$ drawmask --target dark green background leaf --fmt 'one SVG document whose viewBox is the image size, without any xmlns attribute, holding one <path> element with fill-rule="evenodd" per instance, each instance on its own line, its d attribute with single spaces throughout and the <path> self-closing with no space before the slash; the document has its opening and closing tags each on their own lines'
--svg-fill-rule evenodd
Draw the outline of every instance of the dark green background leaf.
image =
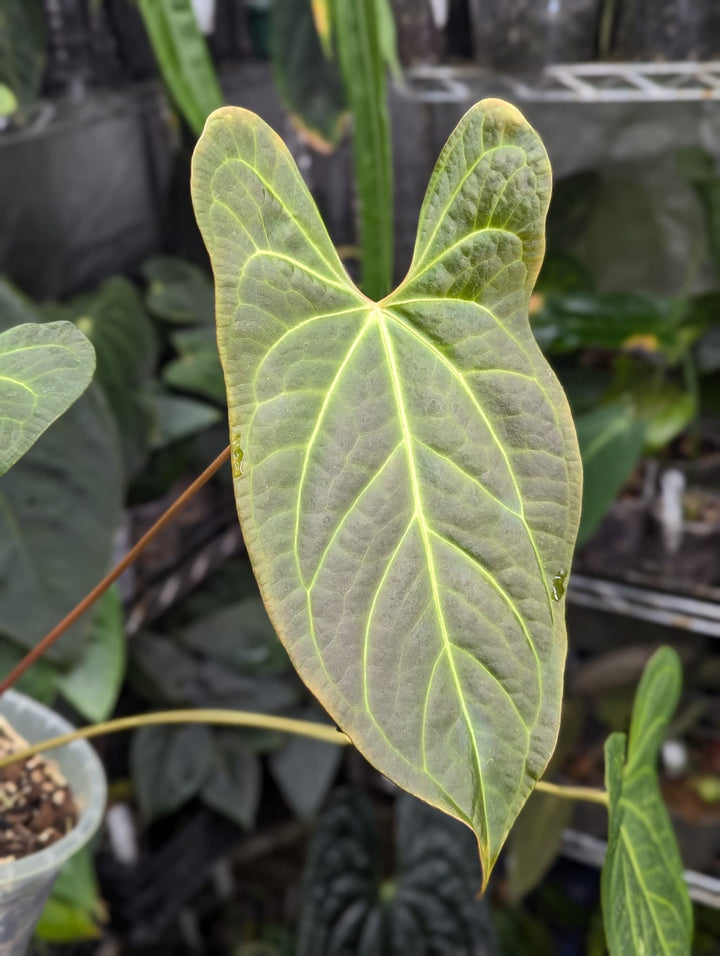
<svg viewBox="0 0 720 956">
<path fill-rule="evenodd" d="M 0 632 L 26 647 L 33 647 L 97 582 L 109 565 L 114 534 L 119 524 L 122 499 L 122 467 L 115 424 L 99 389 L 93 385 L 40 439 L 28 453 L 0 481 Z M 50 660 L 72 663 L 90 626 L 90 618 L 82 620 L 46 653 Z"/>
<path fill-rule="evenodd" d="M 200 795 L 206 804 L 248 829 L 254 827 L 259 803 L 262 779 L 259 758 L 235 731 L 216 731 L 213 736 L 211 765 Z"/>
<path fill-rule="evenodd" d="M 201 790 L 207 780 L 212 758 L 212 735 L 206 726 L 199 724 L 145 726 L 136 732 L 131 745 L 130 760 L 133 783 L 139 807 L 146 821 L 172 812 Z"/>
<path fill-rule="evenodd" d="M 326 57 L 323 52 L 313 18 L 311 0 L 284 0 L 274 7 L 271 24 L 271 52 L 274 81 L 279 94 L 293 121 L 306 137 L 309 143 L 321 152 L 329 152 L 337 146 L 342 135 L 347 114 L 346 100 L 336 60 Z"/>
<path fill-rule="evenodd" d="M 340 797 L 321 817 L 308 852 L 298 942 L 298 956 L 447 956 L 451 953 L 494 956 L 498 951 L 486 904 L 476 897 L 483 878 L 473 839 L 458 823 L 406 795 L 399 799 L 396 813 L 395 872 L 385 880 L 382 847 L 372 804 L 364 794 L 356 793 Z"/>
</svg>

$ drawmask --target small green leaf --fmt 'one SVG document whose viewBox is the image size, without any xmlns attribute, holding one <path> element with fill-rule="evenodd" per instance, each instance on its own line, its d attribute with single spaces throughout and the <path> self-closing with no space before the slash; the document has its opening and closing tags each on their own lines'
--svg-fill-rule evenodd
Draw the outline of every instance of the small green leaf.
<svg viewBox="0 0 720 956">
<path fill-rule="evenodd" d="M 602 903 L 607 943 L 611 956 L 626 956 L 630 954 L 665 954 L 669 956 L 687 956 L 691 950 L 693 922 L 692 907 L 683 876 L 683 866 L 670 820 L 660 792 L 656 769 L 659 750 L 680 695 L 682 675 L 680 660 L 673 649 L 666 647 L 660 649 L 650 660 L 641 679 L 635 699 L 626 756 L 626 735 L 613 733 L 606 743 L 606 784 L 610 799 L 608 848 L 602 875 Z"/>
<path fill-rule="evenodd" d="M 131 773 L 139 808 L 144 818 L 149 821 L 172 812 L 181 806 L 200 791 L 207 780 L 212 758 L 212 735 L 207 726 L 196 724 L 172 726 L 159 725 L 142 727 L 133 737 L 130 754 Z"/>
<path fill-rule="evenodd" d="M 152 438 L 152 446 L 154 450 L 165 448 L 169 445 L 205 430 L 223 418 L 222 411 L 212 405 L 189 398 L 164 392 L 154 392 L 151 398 L 155 421 L 155 431 Z"/>
<path fill-rule="evenodd" d="M 550 188 L 549 164 L 539 137 L 512 106 L 489 99 L 466 113 L 440 156 L 421 211 L 414 261 L 404 283 L 379 303 L 371 302 L 350 282 L 297 168 L 280 139 L 254 114 L 230 107 L 213 114 L 195 151 L 192 180 L 195 209 L 216 275 L 218 338 L 228 393 L 231 441 L 243 464 L 235 470 L 235 492 L 245 540 L 271 620 L 300 674 L 338 725 L 379 769 L 403 787 L 467 823 L 476 832 L 487 879 L 512 823 L 547 763 L 557 738 L 565 648 L 564 602 L 552 594 L 555 575 L 569 571 L 579 511 L 581 474 L 572 420 L 562 391 L 531 335 L 526 309 L 543 253 L 543 226 Z"/>
<path fill-rule="evenodd" d="M 213 750 L 210 768 L 200 796 L 206 804 L 247 829 L 251 829 L 255 823 L 260 797 L 262 779 L 259 759 L 239 734 L 231 731 L 216 731 L 213 735 Z"/>
<path fill-rule="evenodd" d="M 95 366 L 95 354 L 92 346 L 83 334 L 67 322 L 55 322 L 47 325 L 29 324 L 21 325 L 0 333 L 0 475 L 4 474 L 36 441 L 45 430 L 76 401 L 89 385 Z"/>
<path fill-rule="evenodd" d="M 353 152 L 358 202 L 362 251 L 361 270 L 361 288 L 370 298 L 379 299 L 390 291 L 393 274 L 393 184 L 392 147 L 387 99 L 384 54 L 387 50 L 387 33 L 383 34 L 386 46 L 382 47 L 381 26 L 387 22 L 378 18 L 378 0 L 358 0 L 354 2 L 334 2 L 334 23 L 338 54 L 347 99 L 353 115 Z"/>
<path fill-rule="evenodd" d="M 469 953 L 479 956 L 495 956 L 499 953 L 486 903 L 476 897 L 483 877 L 471 835 L 451 819 L 404 794 L 396 807 L 395 872 L 384 881 L 382 846 L 372 803 L 363 793 L 348 793 L 337 799 L 321 817 L 309 848 L 303 884 L 303 899 L 298 938 L 298 956 L 334 956 L 344 952 L 356 956 Z"/>
<path fill-rule="evenodd" d="M 163 380 L 168 386 L 223 404 L 226 400 L 225 386 L 214 332 L 209 329 L 194 329 L 176 333 L 172 338 L 172 343 L 180 354 L 178 358 L 168 363 L 163 370 Z"/>
<path fill-rule="evenodd" d="M 575 422 L 584 471 L 582 514 L 577 543 L 582 543 L 590 538 L 623 485 L 639 462 L 645 445 L 646 426 L 625 402 L 608 405 L 576 417 Z"/>
<path fill-rule="evenodd" d="M 342 757 L 342 748 L 331 744 L 299 736 L 289 737 L 283 747 L 276 750 L 269 758 L 270 771 L 286 801 L 296 815 L 303 820 L 311 819 L 318 811 L 337 773 Z M 315 706 L 293 712 L 293 716 L 307 720 L 319 720 L 327 724 L 327 720 Z"/>
<path fill-rule="evenodd" d="M 181 259 L 167 256 L 159 256 L 147 260 L 143 265 L 141 270 L 148 285 L 148 291 L 146 297 L 146 306 L 150 312 L 158 318 L 168 322 L 181 324 L 196 323 L 212 326 L 214 318 L 214 292 L 211 280 L 201 269 Z"/>
<path fill-rule="evenodd" d="M 106 720 L 114 709 L 125 672 L 126 660 L 126 643 L 122 604 L 115 588 L 106 592 L 97 602 L 86 647 L 82 650 L 80 658 L 69 671 L 61 676 L 58 682 L 58 688 L 65 698 L 87 719 L 94 722 Z"/>
<path fill-rule="evenodd" d="M 198 26 L 191 0 L 138 0 L 139 8 L 164 80 L 172 97 L 195 135 L 199 136 L 208 115 L 224 103 L 218 79 L 204 38 Z"/>
</svg>

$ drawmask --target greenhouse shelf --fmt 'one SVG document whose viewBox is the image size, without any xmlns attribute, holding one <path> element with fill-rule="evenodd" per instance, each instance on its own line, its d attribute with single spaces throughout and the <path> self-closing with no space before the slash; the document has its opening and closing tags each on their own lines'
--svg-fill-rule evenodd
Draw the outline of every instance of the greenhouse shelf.
<svg viewBox="0 0 720 956">
<path fill-rule="evenodd" d="M 713 600 L 706 600 L 658 591 L 634 585 L 578 574 L 574 574 L 568 592 L 568 600 L 573 604 L 637 619 L 649 621 L 673 628 L 713 637 L 720 638 L 720 602 Z"/>
<path fill-rule="evenodd" d="M 409 94 L 417 100 L 429 103 L 458 102 L 473 98 L 473 90 L 478 86 L 499 85 L 513 100 L 531 102 L 639 103 L 643 102 L 720 101 L 720 61 L 702 62 L 654 63 L 587 63 L 551 65 L 532 78 L 496 75 L 473 66 L 454 67 L 427 65 L 413 68 L 407 75 Z"/>
<path fill-rule="evenodd" d="M 594 836 L 566 828 L 562 836 L 561 853 L 567 858 L 591 866 L 600 868 L 604 861 L 607 845 L 605 841 Z M 720 909 L 720 879 L 690 870 L 684 870 L 684 876 L 690 897 L 693 901 L 712 908 Z"/>
</svg>

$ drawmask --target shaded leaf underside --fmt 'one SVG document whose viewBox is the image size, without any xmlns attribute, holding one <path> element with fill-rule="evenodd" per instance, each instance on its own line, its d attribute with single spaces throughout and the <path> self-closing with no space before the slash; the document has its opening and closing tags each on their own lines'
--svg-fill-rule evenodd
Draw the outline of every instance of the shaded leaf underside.
<svg viewBox="0 0 720 956">
<path fill-rule="evenodd" d="M 553 750 L 559 717 L 565 638 L 562 606 L 552 601 L 552 578 L 569 567 L 577 521 L 581 478 L 571 419 L 561 390 L 534 342 L 527 321 L 527 304 L 543 253 L 543 222 L 549 194 L 549 169 L 542 143 L 517 111 L 500 101 L 484 101 L 465 115 L 440 157 L 423 205 L 413 265 L 402 285 L 378 304 L 366 299 L 347 278 L 305 185 L 283 143 L 256 115 L 234 108 L 218 111 L 209 121 L 194 158 L 193 195 L 198 220 L 211 255 L 216 279 L 218 337 L 228 393 L 238 507 L 250 556 L 271 618 L 301 675 L 341 727 L 379 769 L 407 789 L 469 824 L 476 831 L 487 877 L 512 822 Z"/>
</svg>

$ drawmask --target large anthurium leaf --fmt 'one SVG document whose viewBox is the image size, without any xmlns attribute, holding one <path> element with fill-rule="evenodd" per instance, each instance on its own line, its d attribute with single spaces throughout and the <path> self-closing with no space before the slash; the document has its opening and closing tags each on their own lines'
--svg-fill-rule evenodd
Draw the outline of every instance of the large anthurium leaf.
<svg viewBox="0 0 720 956">
<path fill-rule="evenodd" d="M 476 832 L 487 879 L 512 822 L 547 764 L 557 736 L 566 641 L 561 590 L 552 583 L 569 569 L 582 489 L 579 456 L 565 396 L 533 339 L 527 320 L 528 301 L 543 253 L 543 226 L 550 188 L 549 164 L 538 136 L 512 106 L 492 99 L 473 106 L 452 134 L 437 164 L 421 211 L 415 256 L 407 278 L 379 304 L 366 299 L 348 279 L 292 158 L 276 134 L 252 113 L 230 107 L 211 116 L 195 153 L 192 183 L 196 212 L 215 270 L 219 345 L 227 385 L 237 504 L 249 553 L 271 619 L 303 679 L 367 758 L 400 785 L 467 823 Z"/>
<path fill-rule="evenodd" d="M 354 792 L 341 795 L 320 819 L 309 850 L 298 939 L 298 956 L 404 956 L 410 954 L 441 956 L 452 953 L 494 956 L 499 952 L 486 903 L 476 897 L 483 877 L 470 834 L 462 826 L 406 795 L 397 802 L 394 871 L 386 878 L 380 833 L 372 804 L 365 794 Z"/>
<path fill-rule="evenodd" d="M 683 866 L 671 823 L 660 792 L 657 776 L 658 752 L 680 696 L 682 673 L 679 657 L 672 648 L 663 647 L 648 662 L 637 690 L 628 741 L 625 734 L 613 733 L 606 743 L 606 784 L 609 795 L 609 831 L 608 848 L 602 875 L 602 904 L 607 943 L 611 956 L 639 953 L 685 956 L 691 952 L 693 924 L 692 906 L 683 877 Z"/>
<path fill-rule="evenodd" d="M 73 404 L 89 385 L 95 368 L 95 355 L 92 345 L 80 331 L 68 322 L 55 322 L 44 326 L 32 323 L 20 325 L 0 333 L 0 475 L 4 474 L 35 442 L 46 429 Z"/>
</svg>

